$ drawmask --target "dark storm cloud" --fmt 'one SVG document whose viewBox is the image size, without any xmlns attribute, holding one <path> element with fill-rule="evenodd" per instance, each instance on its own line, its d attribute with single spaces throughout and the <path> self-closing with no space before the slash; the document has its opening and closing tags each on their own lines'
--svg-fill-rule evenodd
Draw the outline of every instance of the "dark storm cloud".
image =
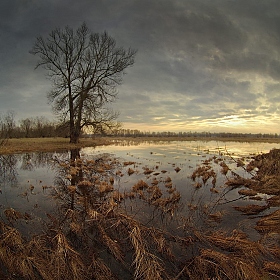
<svg viewBox="0 0 280 280">
<path fill-rule="evenodd" d="M 105 30 L 114 37 L 119 45 L 138 49 L 135 65 L 127 71 L 123 84 L 119 89 L 119 96 L 113 107 L 120 112 L 120 120 L 134 123 L 159 124 L 170 120 L 180 119 L 186 123 L 190 120 L 220 119 L 232 115 L 239 115 L 243 119 L 255 117 L 257 113 L 263 114 L 275 111 L 278 119 L 280 67 L 280 2 L 275 0 L 258 1 L 252 0 L 135 0 L 106 1 L 88 0 L 5 0 L 0 2 L 0 33 L 1 39 L 0 54 L 1 58 L 0 77 L 0 111 L 11 109 L 16 111 L 18 118 L 43 114 L 50 115 L 51 110 L 46 99 L 46 93 L 51 89 L 51 84 L 46 78 L 43 70 L 34 70 L 37 59 L 28 53 L 38 35 L 46 36 L 54 28 L 68 25 L 76 29 L 84 20 L 93 32 L 101 32 Z M 255 113 L 246 114 L 248 110 Z"/>
</svg>

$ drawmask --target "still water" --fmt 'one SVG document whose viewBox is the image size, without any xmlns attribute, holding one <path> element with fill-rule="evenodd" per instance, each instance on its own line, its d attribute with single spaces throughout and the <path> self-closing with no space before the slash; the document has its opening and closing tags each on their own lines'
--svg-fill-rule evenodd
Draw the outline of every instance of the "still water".
<svg viewBox="0 0 280 280">
<path fill-rule="evenodd" d="M 105 157 L 115 159 L 117 163 L 110 172 L 114 179 L 113 187 L 121 193 L 130 191 L 139 180 L 143 180 L 150 185 L 157 184 L 163 193 L 168 195 L 171 191 L 166 186 L 166 181 L 172 182 L 172 191 L 181 194 L 178 205 L 168 218 L 164 217 L 161 212 L 151 208 L 148 204 L 138 200 L 127 200 L 122 205 L 126 212 L 135 216 L 144 223 L 156 225 L 160 223 L 168 230 L 179 230 L 180 226 L 178 222 L 183 220 L 193 224 L 197 227 L 219 227 L 227 229 L 239 228 L 250 235 L 252 239 L 257 239 L 259 234 L 251 228 L 257 220 L 243 215 L 233 207 L 253 203 L 246 197 L 239 195 L 238 189 L 230 189 L 224 184 L 230 177 L 232 173 L 222 174 L 220 162 L 225 162 L 230 170 L 243 177 L 248 178 L 253 175 L 255 171 L 250 174 L 245 170 L 244 166 L 237 166 L 237 160 L 241 159 L 245 166 L 256 154 L 269 152 L 272 148 L 279 148 L 279 144 L 263 143 L 199 141 L 148 142 L 138 143 L 131 141 L 120 141 L 113 145 L 83 148 L 79 152 L 79 156 L 83 159 L 92 160 L 101 159 Z M 48 213 L 54 213 L 59 203 L 54 198 L 62 178 L 61 167 L 61 162 L 69 160 L 71 152 L 60 153 L 29 153 L 10 155 L 0 155 L 0 219 L 6 221 L 5 210 L 11 208 L 24 214 L 26 218 L 18 221 L 19 225 L 24 234 L 33 234 L 42 230 Z M 198 177 L 192 179 L 192 175 L 199 166 L 207 166 L 213 171 L 216 177 L 214 182 L 211 177 L 205 181 Z M 264 205 L 267 195 L 262 195 L 263 200 L 254 203 Z M 217 218 L 212 221 L 208 218 L 210 213 Z M 269 209 L 261 214 L 268 213 L 273 210 Z"/>
</svg>

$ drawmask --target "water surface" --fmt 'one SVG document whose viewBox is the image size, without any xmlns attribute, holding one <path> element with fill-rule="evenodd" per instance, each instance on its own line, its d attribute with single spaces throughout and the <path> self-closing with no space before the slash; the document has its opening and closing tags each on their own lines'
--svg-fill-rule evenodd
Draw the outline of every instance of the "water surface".
<svg viewBox="0 0 280 280">
<path fill-rule="evenodd" d="M 274 148 L 279 148 L 279 144 L 263 143 L 200 141 L 193 141 L 149 142 L 137 143 L 121 141 L 109 146 L 88 147 L 80 150 L 79 154 L 82 158 L 90 160 L 106 157 L 114 158 L 119 162 L 110 173 L 114 175 L 114 188 L 122 192 L 128 192 L 141 179 L 151 185 L 156 181 L 164 194 L 168 196 L 168 190 L 165 186 L 165 181 L 169 177 L 172 183 L 172 188 L 180 193 L 181 198 L 175 211 L 164 217 L 162 212 L 139 200 L 128 200 L 121 206 L 131 214 L 136 216 L 145 223 L 165 223 L 165 227 L 169 230 L 180 227 L 177 221 L 190 221 L 198 227 L 220 227 L 228 229 L 239 228 L 250 234 L 253 239 L 258 238 L 258 234 L 251 228 L 256 220 L 246 217 L 232 207 L 253 203 L 249 198 L 238 195 L 238 189 L 230 190 L 225 185 L 225 181 L 231 176 L 229 171 L 226 175 L 220 173 L 221 167 L 219 163 L 224 160 L 231 170 L 244 177 L 252 176 L 242 166 L 237 167 L 237 159 L 241 158 L 246 165 L 255 154 L 265 153 Z M 26 233 L 42 230 L 48 213 L 54 212 L 58 204 L 53 195 L 59 188 L 59 184 L 64 180 L 59 162 L 70 160 L 71 152 L 64 153 L 28 153 L 12 155 L 2 155 L 0 169 L 0 195 L 1 219 L 6 220 L 4 209 L 11 208 L 27 214 L 27 218 L 19 222 L 21 228 Z M 208 159 L 208 164 L 217 176 L 214 187 L 211 178 L 204 182 L 199 178 L 191 179 L 192 174 L 199 166 L 203 166 Z M 221 213 L 221 218 L 218 223 L 209 220 L 209 214 Z M 262 201 L 253 202 L 261 205 L 265 204 L 265 194 Z M 152 171 L 148 174 L 144 174 L 147 169 Z M 214 159 L 221 160 L 215 164 Z M 129 168 L 134 173 L 129 173 Z M 263 213 L 268 213 L 271 209 Z M 198 182 L 201 186 L 197 187 Z"/>
</svg>

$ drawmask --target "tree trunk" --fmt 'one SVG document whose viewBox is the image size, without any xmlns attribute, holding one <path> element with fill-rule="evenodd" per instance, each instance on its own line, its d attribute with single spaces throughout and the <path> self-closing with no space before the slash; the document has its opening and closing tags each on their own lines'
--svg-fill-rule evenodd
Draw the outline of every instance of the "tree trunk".
<svg viewBox="0 0 280 280">
<path fill-rule="evenodd" d="M 68 92 L 69 103 L 70 121 L 70 143 L 76 144 L 77 142 L 78 144 L 79 137 L 79 133 L 77 133 L 76 124 L 75 126 L 74 111 L 74 107 L 72 95 L 71 88 L 71 84 L 69 80 L 68 86 L 69 94 Z"/>
<path fill-rule="evenodd" d="M 79 102 L 78 111 L 76 119 L 76 121 L 74 121 L 74 117 L 71 118 L 71 111 L 73 110 L 72 116 L 73 115 L 74 115 L 73 103 L 73 99 L 71 99 L 70 114 L 70 143 L 78 143 L 81 132 L 81 122 L 82 116 L 83 104 L 85 97 L 86 93 L 80 93 L 81 99 Z M 73 127 L 73 129 L 71 129 L 71 124 Z M 71 121 L 72 119 L 72 123 Z"/>
<path fill-rule="evenodd" d="M 80 135 L 79 131 L 76 131 L 78 130 L 74 127 L 70 132 L 70 143 L 77 144 L 79 140 Z"/>
</svg>

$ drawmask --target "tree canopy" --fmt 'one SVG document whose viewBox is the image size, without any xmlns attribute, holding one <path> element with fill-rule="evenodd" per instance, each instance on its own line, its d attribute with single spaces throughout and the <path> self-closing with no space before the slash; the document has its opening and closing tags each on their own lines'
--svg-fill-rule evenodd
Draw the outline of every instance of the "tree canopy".
<svg viewBox="0 0 280 280">
<path fill-rule="evenodd" d="M 136 51 L 130 48 L 126 49 L 116 46 L 116 41 L 105 32 L 101 33 L 92 33 L 84 22 L 76 31 L 67 26 L 63 29 L 58 28 L 52 31 L 46 38 L 38 37 L 30 53 L 39 56 L 39 60 L 35 68 L 42 66 L 47 70 L 47 74 L 53 83 L 53 87 L 48 96 L 49 101 L 53 104 L 53 109 L 63 120 L 69 124 L 70 142 L 77 143 L 81 134 L 82 128 L 91 126 L 95 129 L 102 126 L 112 126 L 117 115 L 106 108 L 107 104 L 115 100 L 117 93 L 116 87 L 122 83 L 125 68 L 133 65 Z"/>
</svg>

